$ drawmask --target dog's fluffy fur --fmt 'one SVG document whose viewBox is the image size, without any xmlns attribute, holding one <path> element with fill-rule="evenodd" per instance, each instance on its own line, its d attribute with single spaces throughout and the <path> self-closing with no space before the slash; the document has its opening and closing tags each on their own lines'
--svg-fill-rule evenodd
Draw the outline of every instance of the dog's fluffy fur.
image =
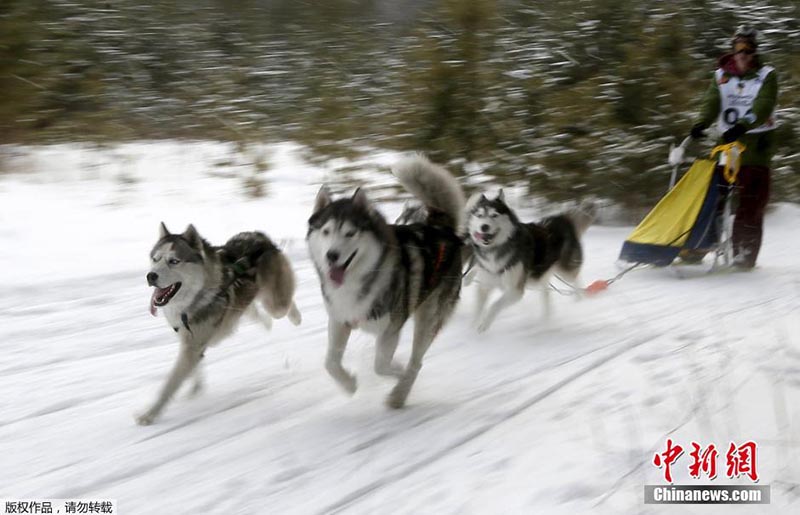
<svg viewBox="0 0 800 515">
<path fill-rule="evenodd" d="M 527 284 L 534 283 L 541 287 L 544 316 L 550 312 L 549 281 L 554 273 L 577 287 L 578 277 L 583 260 L 583 253 L 580 238 L 595 217 L 595 205 L 587 201 L 576 209 L 560 215 L 546 218 L 537 223 L 522 223 L 505 201 L 502 189 L 498 196 L 491 200 L 482 194 L 473 195 L 467 205 L 466 225 L 473 252 L 475 267 L 469 271 L 465 282 L 470 283 L 474 277 L 478 278 L 476 322 L 479 332 L 487 330 L 501 311 L 521 299 Z M 497 287 L 502 291 L 501 296 L 486 308 L 490 292 Z"/>
<path fill-rule="evenodd" d="M 171 234 L 162 222 L 158 240 L 151 252 L 151 269 L 147 276 L 148 285 L 155 287 L 151 300 L 151 311 L 154 316 L 157 309 L 162 309 L 168 324 L 178 334 L 180 341 L 180 352 L 173 369 L 155 402 L 135 420 L 142 425 L 151 424 L 188 376 L 195 374 L 194 394 L 202 388 L 199 363 L 207 347 L 218 343 L 234 330 L 243 313 L 247 312 L 261 320 L 267 327 L 271 327 L 271 317 L 280 318 L 287 316 L 293 324 L 298 325 L 302 318 L 293 301 L 295 281 L 289 261 L 267 236 L 259 232 L 243 232 L 233 237 L 222 247 L 213 246 L 201 237 L 191 224 L 182 234 Z M 260 304 L 266 312 L 261 311 L 256 304 Z"/>
<path fill-rule="evenodd" d="M 357 387 L 355 377 L 342 367 L 342 358 L 352 329 L 359 328 L 378 334 L 374 367 L 377 374 L 399 378 L 387 401 L 389 407 L 398 408 L 403 406 L 422 365 L 423 357 L 431 343 L 454 309 L 460 293 L 463 244 L 456 232 L 464 212 L 464 196 L 456 180 L 443 168 L 432 163 L 422 156 L 414 155 L 402 160 L 393 167 L 393 172 L 402 185 L 426 207 L 425 215 L 415 223 L 390 226 L 359 188 L 351 197 L 333 200 L 325 186 L 319 192 L 309 224 L 307 241 L 311 257 L 319 276 L 322 293 L 329 318 L 327 355 L 325 365 L 328 372 L 347 392 L 354 393 Z M 408 365 L 404 368 L 393 360 L 401 329 L 411 315 L 414 319 L 413 347 Z"/>
</svg>

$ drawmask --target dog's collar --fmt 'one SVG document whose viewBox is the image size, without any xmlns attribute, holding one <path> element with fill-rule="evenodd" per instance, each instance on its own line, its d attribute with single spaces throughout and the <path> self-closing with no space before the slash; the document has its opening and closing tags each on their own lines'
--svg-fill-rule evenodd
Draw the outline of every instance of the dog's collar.
<svg viewBox="0 0 800 515">
<path fill-rule="evenodd" d="M 193 334 L 190 328 L 189 323 L 188 315 L 186 313 L 182 313 L 180 318 L 183 326 L 190 334 Z M 180 327 L 178 326 L 173 326 L 173 329 L 176 333 L 180 331 Z"/>
<path fill-rule="evenodd" d="M 192 334 L 192 332 L 189 326 L 188 320 L 188 316 L 186 313 L 182 313 L 181 316 L 181 321 L 183 325 L 190 334 Z"/>
<path fill-rule="evenodd" d="M 473 251 L 470 256 L 468 265 L 467 269 L 463 273 L 461 278 L 465 278 L 470 271 L 475 267 L 476 261 L 476 255 Z"/>
</svg>

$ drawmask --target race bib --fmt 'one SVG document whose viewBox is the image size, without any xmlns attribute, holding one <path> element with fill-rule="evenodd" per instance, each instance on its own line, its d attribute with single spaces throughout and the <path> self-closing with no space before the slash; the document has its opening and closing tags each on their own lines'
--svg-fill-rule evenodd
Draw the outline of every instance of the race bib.
<svg viewBox="0 0 800 515">
<path fill-rule="evenodd" d="M 720 91 L 721 103 L 721 111 L 717 122 L 719 129 L 723 132 L 734 126 L 738 121 L 742 120 L 748 123 L 753 123 L 756 117 L 752 110 L 754 101 L 766 78 L 775 68 L 764 66 L 759 71 L 757 75 L 748 79 L 728 76 L 719 68 L 714 74 Z M 748 131 L 748 133 L 757 133 L 775 129 L 777 122 L 774 111 L 765 123 Z"/>
</svg>

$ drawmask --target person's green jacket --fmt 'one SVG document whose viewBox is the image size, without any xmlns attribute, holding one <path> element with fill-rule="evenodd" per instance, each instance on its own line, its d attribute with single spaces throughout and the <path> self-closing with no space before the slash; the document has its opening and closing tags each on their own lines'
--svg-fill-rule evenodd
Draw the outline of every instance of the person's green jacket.
<svg viewBox="0 0 800 515">
<path fill-rule="evenodd" d="M 775 129 L 763 132 L 743 135 L 738 140 L 747 147 L 742 156 L 742 165 L 756 165 L 770 167 L 775 148 Z M 772 71 L 767 76 L 754 101 L 753 112 L 755 119 L 751 124 L 741 119 L 738 123 L 744 125 L 748 130 L 764 124 L 773 113 L 777 104 L 778 86 L 777 71 Z M 720 90 L 715 77 L 703 96 L 700 117 L 697 121 L 708 127 L 716 122 L 721 110 Z M 729 54 L 720 59 L 719 66 L 723 71 L 724 75 L 732 78 L 737 76 L 732 65 L 733 55 Z M 757 60 L 756 67 L 748 71 L 742 78 L 751 78 L 757 74 L 762 65 Z M 718 144 L 724 143 L 720 140 Z"/>
</svg>

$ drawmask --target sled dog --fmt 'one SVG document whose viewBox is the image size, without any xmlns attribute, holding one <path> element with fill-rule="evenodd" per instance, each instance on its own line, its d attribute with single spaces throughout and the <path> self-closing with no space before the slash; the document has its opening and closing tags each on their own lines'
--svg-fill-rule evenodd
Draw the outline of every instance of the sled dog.
<svg viewBox="0 0 800 515">
<path fill-rule="evenodd" d="M 426 207 L 424 221 L 398 225 L 389 224 L 360 188 L 350 197 L 334 200 L 324 185 L 317 196 L 307 235 L 308 248 L 320 280 L 322 294 L 328 315 L 328 348 L 325 363 L 328 372 L 344 390 L 352 394 L 357 388 L 356 378 L 342 366 L 342 360 L 351 330 L 359 328 L 377 335 L 374 367 L 376 374 L 395 377 L 399 379 L 386 401 L 390 408 L 402 408 L 420 370 L 426 351 L 453 311 L 460 294 L 463 243 L 456 233 L 464 213 L 464 196 L 456 180 L 443 168 L 432 163 L 419 154 L 401 159 L 393 168 L 393 173 L 402 185 Z M 410 359 L 404 368 L 393 359 L 402 327 L 410 316 L 414 319 L 413 343 Z"/>
<path fill-rule="evenodd" d="M 295 285 L 293 272 L 288 260 L 266 235 L 259 232 L 243 232 L 234 236 L 221 247 L 210 245 L 191 224 L 182 234 L 173 234 L 161 223 L 159 237 L 150 254 L 151 268 L 146 277 L 148 285 L 154 287 L 150 305 L 151 314 L 155 315 L 158 308 L 162 309 L 168 324 L 179 335 L 180 349 L 177 360 L 160 393 L 150 408 L 136 418 L 139 424 L 148 425 L 154 422 L 170 399 L 188 376 L 194 375 L 193 394 L 203 389 L 199 363 L 207 348 L 219 342 L 234 331 L 243 313 L 248 312 L 271 328 L 271 317 L 280 318 L 286 316 L 295 326 L 301 322 L 301 315 L 293 301 Z M 257 304 L 263 306 L 265 312 L 261 312 Z"/>
<path fill-rule="evenodd" d="M 467 203 L 466 224 L 474 258 L 474 267 L 466 274 L 465 283 L 469 284 L 474 277 L 478 279 L 476 320 L 478 332 L 483 332 L 487 330 L 501 311 L 521 299 L 527 284 L 536 283 L 542 292 L 543 313 L 546 318 L 550 313 L 549 281 L 553 274 L 576 286 L 583 259 L 583 253 L 580 238 L 594 219 L 596 209 L 592 203 L 586 202 L 572 211 L 543 219 L 538 223 L 522 223 L 506 203 L 501 189 L 498 196 L 491 200 L 482 194 L 474 194 Z M 489 295 L 494 288 L 499 288 L 502 292 L 501 296 L 486 308 Z"/>
</svg>

